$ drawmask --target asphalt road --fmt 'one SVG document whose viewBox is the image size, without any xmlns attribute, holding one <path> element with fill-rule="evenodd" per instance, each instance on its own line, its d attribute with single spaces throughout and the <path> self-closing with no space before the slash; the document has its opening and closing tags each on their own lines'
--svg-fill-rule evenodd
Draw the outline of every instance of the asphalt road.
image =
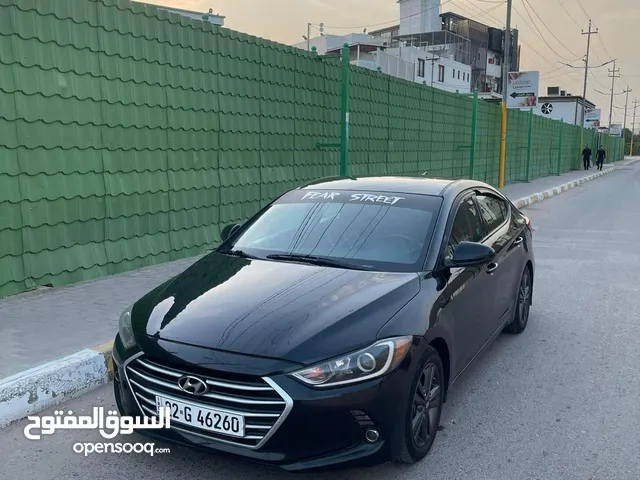
<svg viewBox="0 0 640 480">
<path fill-rule="evenodd" d="M 412 479 L 446 480 L 559 479 L 637 480 L 640 476 L 640 204 L 640 162 L 526 210 L 533 221 L 537 270 L 533 307 L 527 332 L 520 336 L 501 336 L 475 363 L 453 387 L 442 418 L 442 429 L 429 456 L 421 464 L 409 467 L 390 465 L 377 468 L 295 476 L 305 480 Z M 172 453 L 151 457 L 141 454 L 94 454 L 87 457 L 72 452 L 73 442 L 102 441 L 98 433 L 79 431 L 60 432 L 40 441 L 27 441 L 22 434 L 25 421 L 0 431 L 0 479 L 150 479 L 213 479 L 236 480 L 293 478 L 291 474 L 265 469 L 167 444 Z M 65 409 L 88 412 L 94 406 L 114 406 L 110 385 L 66 404 Z M 131 441 L 129 436 L 118 441 Z"/>
</svg>

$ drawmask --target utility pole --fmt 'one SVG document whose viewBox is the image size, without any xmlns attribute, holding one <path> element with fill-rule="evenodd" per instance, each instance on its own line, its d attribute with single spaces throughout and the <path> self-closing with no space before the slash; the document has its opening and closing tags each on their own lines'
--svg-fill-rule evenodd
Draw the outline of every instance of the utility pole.
<svg viewBox="0 0 640 480">
<path fill-rule="evenodd" d="M 438 56 L 432 53 L 431 52 L 432 58 L 430 59 L 431 63 L 431 80 L 430 85 L 433 89 L 434 77 L 434 72 L 435 62 L 439 60 L 440 60 L 441 57 Z"/>
<path fill-rule="evenodd" d="M 627 87 L 623 93 L 627 94 L 626 95 L 625 106 L 625 110 L 623 124 L 623 138 L 624 138 L 626 127 L 627 115 L 628 109 L 629 93 L 633 90 L 629 88 L 628 84 Z"/>
<path fill-rule="evenodd" d="M 582 32 L 583 35 L 587 35 L 587 47 L 585 59 L 585 68 L 584 75 L 583 94 L 582 111 L 581 118 L 582 126 L 584 126 L 585 110 L 586 97 L 588 77 L 589 62 L 590 48 L 590 41 L 591 35 L 598 33 L 598 29 L 592 30 L 592 22 L 593 21 L 589 20 L 589 27 L 587 32 Z"/>
<path fill-rule="evenodd" d="M 611 95 L 610 105 L 609 120 L 609 126 L 608 124 L 609 131 L 609 135 L 607 135 L 607 146 L 606 150 L 607 152 L 607 156 L 610 156 L 611 131 L 612 115 L 613 109 L 614 93 L 615 83 L 615 79 L 620 77 L 619 68 L 616 68 L 616 63 L 614 60 L 613 65 L 613 69 L 609 70 L 609 77 L 612 78 Z"/>
<path fill-rule="evenodd" d="M 506 106 L 508 78 L 508 74 L 511 64 L 511 22 L 512 0 L 507 0 L 506 24 L 504 40 L 505 43 L 504 48 L 504 53 L 502 73 L 502 93 L 503 101 Z"/>
<path fill-rule="evenodd" d="M 310 43 L 311 27 L 311 23 L 307 23 L 307 38 L 306 36 L 307 44 L 307 51 L 310 51 Z"/>
<path fill-rule="evenodd" d="M 616 63 L 614 60 L 613 65 L 613 69 L 609 70 L 609 77 L 612 78 L 611 95 L 610 103 L 609 122 L 609 130 L 611 129 L 612 115 L 613 109 L 614 93 L 615 83 L 615 79 L 620 77 L 620 69 L 615 67 Z"/>
<path fill-rule="evenodd" d="M 630 152 L 629 156 L 633 156 L 633 145 L 635 133 L 635 127 L 636 113 L 637 107 L 640 102 L 637 98 L 636 98 L 634 102 L 634 109 L 632 127 L 632 132 L 630 146 Z"/>
<path fill-rule="evenodd" d="M 588 77 L 589 61 L 590 49 L 590 43 L 591 35 L 598 33 L 598 29 L 592 30 L 592 22 L 589 18 L 589 24 L 587 32 L 582 31 L 582 35 L 587 35 L 587 47 L 585 59 L 585 69 L 584 73 L 583 94 L 582 98 L 581 119 L 581 136 L 579 150 L 580 152 L 584 147 L 584 131 L 585 111 L 586 97 Z M 579 159 L 578 164 L 579 166 Z"/>
<path fill-rule="evenodd" d="M 507 96 L 508 74 L 510 69 L 511 45 L 511 24 L 512 0 L 507 0 L 506 22 L 504 40 L 504 55 L 502 69 L 502 94 L 501 117 L 501 136 L 498 179 L 498 188 L 504 187 L 504 176 L 506 160 L 507 115 L 507 107 L 506 109 Z"/>
</svg>

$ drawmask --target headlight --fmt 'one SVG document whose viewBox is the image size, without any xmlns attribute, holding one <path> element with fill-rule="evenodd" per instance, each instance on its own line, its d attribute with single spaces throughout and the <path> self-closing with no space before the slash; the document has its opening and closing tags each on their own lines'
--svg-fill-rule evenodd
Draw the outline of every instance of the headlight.
<svg viewBox="0 0 640 480">
<path fill-rule="evenodd" d="M 308 368 L 299 371 L 291 374 L 296 378 L 309 385 L 317 387 L 328 387 L 358 382 L 371 379 L 386 374 L 398 366 L 408 351 L 413 338 L 409 336 L 382 340 L 362 350 L 329 360 Z"/>
<path fill-rule="evenodd" d="M 133 307 L 128 307 L 122 314 L 119 320 L 119 332 L 121 340 L 125 348 L 132 348 L 135 344 L 135 339 L 133 330 L 132 326 L 131 313 Z"/>
</svg>

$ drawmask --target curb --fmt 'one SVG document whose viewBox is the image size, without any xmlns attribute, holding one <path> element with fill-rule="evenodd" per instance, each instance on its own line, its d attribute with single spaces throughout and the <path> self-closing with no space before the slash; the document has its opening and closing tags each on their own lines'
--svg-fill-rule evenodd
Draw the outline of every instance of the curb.
<svg viewBox="0 0 640 480">
<path fill-rule="evenodd" d="M 559 195 L 564 192 L 582 184 L 612 172 L 616 169 L 614 168 L 610 168 L 568 183 L 563 184 L 557 187 L 552 188 L 515 201 L 514 203 L 517 208 L 521 209 L 536 203 L 539 203 L 546 199 Z"/>
<path fill-rule="evenodd" d="M 111 381 L 114 375 L 112 356 L 113 342 L 108 342 L 100 346 L 83 350 L 77 353 L 11 376 L 0 381 L 0 429 L 29 415 L 35 414 L 47 408 L 56 406 Z M 579 185 L 612 172 L 615 168 L 609 168 L 600 172 L 518 200 L 514 202 L 517 208 L 523 208 L 560 194 Z"/>
<path fill-rule="evenodd" d="M 110 381 L 113 377 L 112 346 L 114 342 L 109 342 L 97 347 L 83 350 L 76 353 L 0 380 L 0 428 L 7 426 L 13 422 L 51 407 L 56 406 L 92 389 L 100 386 Z"/>
</svg>

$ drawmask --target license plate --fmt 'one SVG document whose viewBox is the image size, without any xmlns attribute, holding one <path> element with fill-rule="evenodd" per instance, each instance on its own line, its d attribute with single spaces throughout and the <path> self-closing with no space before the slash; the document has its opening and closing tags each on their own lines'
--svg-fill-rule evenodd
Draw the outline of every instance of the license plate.
<svg viewBox="0 0 640 480">
<path fill-rule="evenodd" d="M 235 437 L 244 437 L 245 421 L 243 416 L 234 414 L 213 408 L 202 407 L 192 403 L 185 402 L 171 398 L 156 396 L 156 405 L 158 414 L 161 407 L 169 407 L 171 421 L 192 426 L 197 428 Z"/>
</svg>

